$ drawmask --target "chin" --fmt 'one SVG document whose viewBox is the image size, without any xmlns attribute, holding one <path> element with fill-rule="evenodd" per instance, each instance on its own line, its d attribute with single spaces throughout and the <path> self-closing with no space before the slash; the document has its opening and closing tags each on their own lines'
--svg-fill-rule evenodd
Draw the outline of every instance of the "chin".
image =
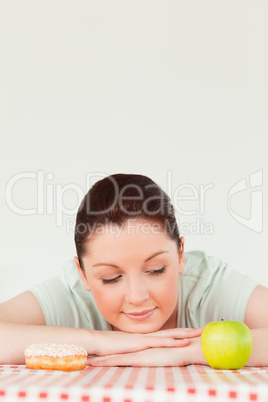
<svg viewBox="0 0 268 402">
<path fill-rule="evenodd" d="M 161 325 L 154 324 L 152 323 L 140 323 L 138 324 L 132 324 L 124 325 L 116 327 L 112 327 L 116 330 L 117 330 L 130 333 L 136 333 L 145 334 L 155 332 L 161 329 Z"/>
</svg>

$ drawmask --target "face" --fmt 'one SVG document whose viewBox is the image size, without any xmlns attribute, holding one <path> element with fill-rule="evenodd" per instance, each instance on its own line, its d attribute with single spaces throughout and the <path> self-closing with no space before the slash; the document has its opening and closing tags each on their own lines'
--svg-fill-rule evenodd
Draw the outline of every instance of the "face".
<svg viewBox="0 0 268 402">
<path fill-rule="evenodd" d="M 105 233 L 98 234 L 87 243 L 87 254 L 83 258 L 84 271 L 81 270 L 77 256 L 75 259 L 80 275 L 86 289 L 92 292 L 97 306 L 103 317 L 112 325 L 113 329 L 134 333 L 147 333 L 156 331 L 161 329 L 174 328 L 177 324 L 178 282 L 178 274 L 183 272 L 184 266 L 184 253 L 183 248 L 184 240 L 181 236 L 182 250 L 178 251 L 176 242 L 168 237 L 162 230 L 155 230 L 154 224 L 138 221 L 131 221 L 131 228 L 128 222 L 124 227 L 112 226 L 106 226 Z"/>
</svg>

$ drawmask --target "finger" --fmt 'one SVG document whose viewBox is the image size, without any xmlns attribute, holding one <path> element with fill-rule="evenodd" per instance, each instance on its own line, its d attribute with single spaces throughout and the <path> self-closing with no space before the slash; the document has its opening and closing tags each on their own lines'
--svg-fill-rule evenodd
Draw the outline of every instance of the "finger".
<svg viewBox="0 0 268 402">
<path fill-rule="evenodd" d="M 184 347 L 190 345 L 191 341 L 191 340 L 186 338 L 186 339 L 181 340 L 175 339 L 176 344 L 174 345 L 177 347 Z"/>
<path fill-rule="evenodd" d="M 175 339 L 170 337 L 166 338 L 154 336 L 153 336 L 146 338 L 146 343 L 144 343 L 144 341 L 142 346 L 136 346 L 134 351 L 133 352 L 153 348 L 168 348 L 181 347 L 185 347 L 189 345 L 191 341 L 189 338 L 183 339 Z M 131 350 L 126 351 L 128 352 L 132 352 Z"/>
<path fill-rule="evenodd" d="M 145 336 L 147 335 L 159 337 L 163 337 L 184 338 L 190 338 L 200 336 L 202 332 L 203 328 L 192 329 L 188 328 L 173 328 L 175 329 L 162 330 L 152 333 L 145 334 Z"/>
<path fill-rule="evenodd" d="M 203 328 L 198 328 L 196 329 L 187 329 L 186 334 L 187 334 L 187 338 L 191 338 L 200 336 L 203 330 Z"/>
<path fill-rule="evenodd" d="M 183 339 L 162 338 L 159 338 L 157 339 L 156 336 L 150 343 L 152 348 L 153 347 L 184 347 L 189 345 L 191 341 L 190 340 L 189 338 Z"/>
<path fill-rule="evenodd" d="M 183 329 L 171 330 L 173 331 L 173 335 L 176 338 L 190 338 L 197 337 L 201 335 L 203 329 L 202 328 L 194 329 L 190 329 L 187 328 Z M 172 336 L 171 334 L 168 335 L 170 335 Z"/>
</svg>

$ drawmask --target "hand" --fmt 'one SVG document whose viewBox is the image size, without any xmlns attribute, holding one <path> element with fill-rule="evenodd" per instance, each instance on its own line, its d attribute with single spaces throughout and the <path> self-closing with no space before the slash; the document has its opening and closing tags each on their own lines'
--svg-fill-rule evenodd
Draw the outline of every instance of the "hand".
<svg viewBox="0 0 268 402">
<path fill-rule="evenodd" d="M 173 328 L 175 329 L 161 330 L 153 333 L 143 334 L 129 333 L 118 331 L 93 331 L 94 335 L 93 336 L 92 343 L 94 347 L 92 354 L 100 356 L 119 354 L 131 352 L 135 352 L 151 348 L 178 348 L 187 346 L 191 343 L 190 338 L 201 336 L 202 329 L 189 329 Z"/>
<path fill-rule="evenodd" d="M 187 347 L 179 348 L 152 348 L 132 353 L 119 354 L 100 357 L 92 357 L 88 358 L 88 366 L 100 367 L 109 366 L 184 366 L 190 364 L 207 364 L 201 352 L 200 337 L 196 337 Z"/>
</svg>

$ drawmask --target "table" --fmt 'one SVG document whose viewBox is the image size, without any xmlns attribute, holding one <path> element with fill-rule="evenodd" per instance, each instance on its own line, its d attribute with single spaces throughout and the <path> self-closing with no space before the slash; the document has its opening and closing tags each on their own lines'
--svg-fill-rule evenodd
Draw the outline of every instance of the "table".
<svg viewBox="0 0 268 402">
<path fill-rule="evenodd" d="M 84 370 L 70 372 L 46 370 L 31 370 L 22 365 L 17 366 L 5 365 L 0 365 L 0 402 L 11 402 L 15 401 L 60 402 L 67 401 L 78 402 L 171 402 L 175 401 L 200 402 L 204 401 L 209 402 L 263 401 L 268 402 L 268 367 L 252 367 L 239 370 L 214 370 L 208 366 L 194 365 L 183 367 L 101 367 L 94 368 L 87 366 Z"/>
</svg>

